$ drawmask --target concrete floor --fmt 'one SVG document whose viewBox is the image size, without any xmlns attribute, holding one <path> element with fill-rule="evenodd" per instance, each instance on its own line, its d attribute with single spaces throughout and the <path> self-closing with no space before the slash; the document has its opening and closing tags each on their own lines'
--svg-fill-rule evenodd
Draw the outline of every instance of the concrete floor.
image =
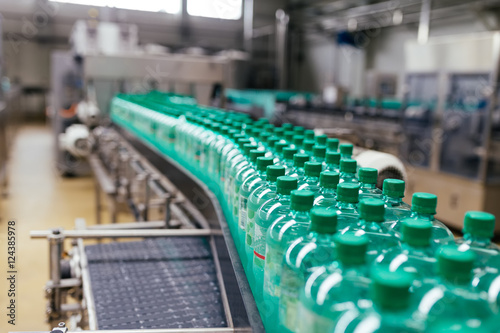
<svg viewBox="0 0 500 333">
<path fill-rule="evenodd" d="M 17 272 L 17 311 L 16 326 L 8 325 L 6 318 L 7 288 L 5 273 L 0 280 L 0 332 L 19 331 L 41 331 L 49 328 L 45 321 L 46 300 L 44 298 L 44 286 L 48 278 L 48 242 L 44 240 L 31 240 L 28 233 L 32 230 L 43 230 L 56 227 L 73 229 L 75 217 L 86 218 L 88 224 L 95 224 L 94 182 L 92 177 L 72 178 L 61 178 L 54 167 L 53 148 L 53 135 L 48 127 L 41 125 L 21 126 L 12 148 L 9 166 L 9 182 L 7 198 L 0 200 L 0 230 L 1 266 L 2 272 L 6 272 L 6 242 L 7 221 L 11 219 L 17 220 L 17 254 L 16 258 Z"/>
</svg>

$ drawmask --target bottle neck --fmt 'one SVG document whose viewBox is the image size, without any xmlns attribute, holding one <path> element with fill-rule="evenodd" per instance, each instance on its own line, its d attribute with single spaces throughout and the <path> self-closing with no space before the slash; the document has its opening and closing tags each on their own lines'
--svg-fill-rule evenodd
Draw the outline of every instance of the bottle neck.
<svg viewBox="0 0 500 333">
<path fill-rule="evenodd" d="M 342 201 L 339 201 L 337 204 L 337 208 L 342 209 L 340 210 L 347 209 L 354 209 L 356 208 L 356 204 L 354 203 L 350 203 Z"/>
<path fill-rule="evenodd" d="M 486 237 L 482 237 L 473 235 L 469 233 L 465 233 L 463 238 L 471 245 L 478 247 L 488 247 L 491 243 L 491 239 Z"/>
<path fill-rule="evenodd" d="M 331 170 L 331 169 L 338 170 L 339 170 L 339 164 L 327 164 L 327 168 Z"/>
<path fill-rule="evenodd" d="M 330 188 L 322 187 L 321 190 L 321 194 L 328 195 L 336 195 L 336 189 L 334 188 Z"/>
<path fill-rule="evenodd" d="M 319 163 L 321 163 L 325 162 L 325 158 L 323 157 L 314 156 L 314 160 Z"/>
<path fill-rule="evenodd" d="M 356 174 L 354 173 L 345 172 L 341 172 L 341 178 L 355 178 L 356 176 Z"/>
<path fill-rule="evenodd" d="M 416 254 L 420 257 L 422 257 L 427 256 L 423 253 L 428 249 L 430 248 L 430 243 L 426 246 L 421 246 L 411 245 L 407 243 L 402 243 L 401 246 L 402 250 L 409 253 Z"/>
<path fill-rule="evenodd" d="M 417 218 L 423 220 L 430 221 L 430 222 L 434 221 L 434 214 L 422 214 L 424 213 L 413 212 L 411 216 L 412 217 Z"/>
<path fill-rule="evenodd" d="M 381 223 L 360 219 L 359 222 L 359 224 L 364 230 L 372 232 L 379 233 L 383 231 L 383 229 Z"/>
<path fill-rule="evenodd" d="M 310 231 L 309 236 L 314 239 L 316 243 L 333 243 L 335 233 L 324 233 L 316 231 Z"/>
<path fill-rule="evenodd" d="M 394 206 L 402 204 L 402 198 L 391 197 L 389 196 L 385 196 L 384 199 L 385 203 L 391 206 Z"/>
<path fill-rule="evenodd" d="M 376 184 L 362 183 L 361 184 L 361 188 L 364 189 L 374 189 L 376 188 Z"/>
<path fill-rule="evenodd" d="M 301 220 L 308 219 L 309 219 L 310 214 L 309 211 L 296 210 L 292 209 L 290 212 L 290 215 L 295 219 Z"/>
<path fill-rule="evenodd" d="M 313 176 L 308 176 L 306 175 L 304 179 L 305 182 L 310 183 L 319 183 L 319 177 Z"/>
<path fill-rule="evenodd" d="M 289 194 L 285 194 L 277 193 L 276 199 L 281 202 L 283 202 L 290 201 L 291 199 L 291 195 Z"/>
</svg>

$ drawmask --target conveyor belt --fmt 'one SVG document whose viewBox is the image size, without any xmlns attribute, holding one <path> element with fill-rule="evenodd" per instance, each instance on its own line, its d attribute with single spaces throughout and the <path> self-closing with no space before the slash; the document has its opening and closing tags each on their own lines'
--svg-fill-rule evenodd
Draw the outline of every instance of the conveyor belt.
<svg viewBox="0 0 500 333">
<path fill-rule="evenodd" d="M 85 248 L 90 276 L 92 291 L 94 296 L 99 329 L 131 329 L 227 327 L 214 263 L 207 240 L 199 237 L 171 237 L 163 238 L 147 239 L 143 241 L 92 245 Z"/>
</svg>

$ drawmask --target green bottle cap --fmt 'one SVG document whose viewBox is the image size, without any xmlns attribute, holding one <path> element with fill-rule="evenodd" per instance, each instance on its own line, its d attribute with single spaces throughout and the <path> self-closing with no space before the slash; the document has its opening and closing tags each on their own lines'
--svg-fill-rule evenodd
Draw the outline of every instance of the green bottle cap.
<svg viewBox="0 0 500 333">
<path fill-rule="evenodd" d="M 328 150 L 335 151 L 337 151 L 339 146 L 339 140 L 336 138 L 328 138 L 327 141 L 327 146 Z"/>
<path fill-rule="evenodd" d="M 278 127 L 274 129 L 274 135 L 275 135 L 279 137 L 283 137 L 284 133 L 284 128 L 280 127 Z"/>
<path fill-rule="evenodd" d="M 283 149 L 287 147 L 288 147 L 288 143 L 284 142 L 277 142 L 274 146 L 274 148 L 275 152 L 279 154 L 283 153 Z M 292 156 L 293 158 L 293 155 Z"/>
<path fill-rule="evenodd" d="M 326 163 L 330 165 L 339 165 L 341 157 L 341 154 L 338 152 L 332 152 L 330 151 L 326 153 Z"/>
<path fill-rule="evenodd" d="M 312 191 L 306 190 L 295 190 L 291 192 L 291 209 L 297 211 L 308 211 L 312 209 L 314 200 L 314 194 Z"/>
<path fill-rule="evenodd" d="M 339 181 L 339 174 L 338 172 L 328 171 L 322 171 L 320 175 L 320 186 L 324 188 L 335 189 L 337 188 Z"/>
<path fill-rule="evenodd" d="M 293 128 L 293 124 L 289 123 L 284 123 L 283 125 L 282 123 L 282 128 L 286 129 L 284 130 L 287 131 L 292 130 Z"/>
<path fill-rule="evenodd" d="M 293 158 L 294 163 L 294 167 L 299 168 L 305 167 L 304 166 L 305 162 L 309 161 L 309 156 L 306 154 L 296 153 Z"/>
<path fill-rule="evenodd" d="M 248 156 L 249 155 L 251 150 L 257 149 L 259 147 L 256 144 L 252 143 L 248 143 L 243 145 L 244 153 L 244 154 Z"/>
<path fill-rule="evenodd" d="M 262 142 L 266 142 L 267 140 L 271 135 L 270 133 L 266 132 L 261 132 L 259 136 L 259 138 Z"/>
<path fill-rule="evenodd" d="M 326 156 L 326 150 L 327 152 L 326 146 L 319 145 L 315 145 L 314 147 L 313 145 L 313 155 L 314 157 L 324 159 Z"/>
<path fill-rule="evenodd" d="M 295 135 L 296 134 L 292 131 L 285 131 L 284 136 L 285 136 L 285 140 L 291 143 L 293 143 L 293 138 Z"/>
<path fill-rule="evenodd" d="M 340 161 L 340 171 L 344 173 L 356 173 L 357 167 L 357 163 L 355 160 L 351 159 L 344 159 Z"/>
<path fill-rule="evenodd" d="M 274 148 L 276 143 L 279 142 L 280 139 L 279 138 L 275 136 L 272 136 L 267 139 L 267 144 L 270 148 Z"/>
<path fill-rule="evenodd" d="M 298 181 L 297 178 L 293 177 L 285 176 L 281 176 L 277 178 L 277 193 L 283 195 L 290 195 L 292 191 L 297 189 L 298 185 Z"/>
<path fill-rule="evenodd" d="M 227 126 L 221 126 L 220 130 L 222 135 L 227 135 L 229 130 L 229 127 Z"/>
<path fill-rule="evenodd" d="M 244 131 L 245 133 L 246 134 L 250 136 L 253 135 L 253 127 L 251 126 L 247 126 Z"/>
<path fill-rule="evenodd" d="M 303 146 L 305 151 L 312 152 L 313 150 L 313 148 L 315 144 L 314 140 L 304 140 L 303 142 Z"/>
<path fill-rule="evenodd" d="M 283 149 L 283 156 L 285 160 L 292 160 L 294 159 L 294 155 L 297 154 L 298 149 L 293 147 L 287 147 Z"/>
<path fill-rule="evenodd" d="M 367 198 L 360 201 L 359 208 L 360 218 L 368 222 L 375 222 L 379 223 L 384 222 L 385 210 L 385 204 L 382 200 L 378 199 Z"/>
<path fill-rule="evenodd" d="M 321 134 L 316 137 L 316 142 L 317 144 L 322 146 L 326 146 L 328 138 L 329 137 L 325 134 Z"/>
<path fill-rule="evenodd" d="M 257 160 L 257 170 L 261 172 L 263 172 L 267 170 L 267 166 L 272 165 L 274 164 L 273 159 L 272 157 L 258 157 Z"/>
<path fill-rule="evenodd" d="M 374 168 L 360 168 L 358 172 L 360 182 L 366 184 L 375 184 L 377 183 L 378 175 L 378 170 Z"/>
<path fill-rule="evenodd" d="M 340 153 L 343 155 L 351 156 L 353 152 L 353 145 L 351 144 L 342 144 L 338 147 L 340 148 Z"/>
<path fill-rule="evenodd" d="M 359 191 L 360 187 L 359 183 L 340 183 L 337 187 L 337 197 L 338 201 L 342 202 L 351 203 L 358 203 L 359 199 Z"/>
<path fill-rule="evenodd" d="M 305 162 L 304 165 L 305 172 L 305 176 L 310 177 L 320 177 L 320 173 L 322 172 L 322 163 L 314 162 Z"/>
<path fill-rule="evenodd" d="M 405 187 L 405 183 L 403 180 L 395 179 L 385 179 L 383 183 L 383 194 L 389 197 L 396 198 L 402 198 L 404 197 Z"/>
<path fill-rule="evenodd" d="M 458 284 L 468 283 L 472 279 L 474 264 L 476 257 L 473 251 L 469 250 L 462 251 L 455 245 L 444 245 L 439 250 L 437 255 L 438 263 L 438 273 L 445 279 Z"/>
<path fill-rule="evenodd" d="M 262 117 L 260 118 L 255 122 L 263 125 L 264 125 L 268 123 L 269 123 L 268 119 L 264 117 Z"/>
<path fill-rule="evenodd" d="M 293 138 L 293 144 L 296 146 L 302 146 L 304 141 L 304 136 L 300 135 L 294 135 Z"/>
<path fill-rule="evenodd" d="M 261 150 L 254 149 L 250 151 L 250 159 L 253 164 L 256 164 L 257 162 L 257 158 L 265 156 L 265 151 Z"/>
<path fill-rule="evenodd" d="M 358 235 L 352 231 L 348 231 L 343 234 L 337 234 L 335 237 L 335 242 L 337 249 L 337 255 L 338 259 L 342 265 L 361 265 L 365 264 L 366 260 L 366 254 L 369 241 L 368 237 L 364 234 Z"/>
<path fill-rule="evenodd" d="M 295 126 L 293 129 L 293 130 L 295 133 L 295 134 L 299 135 L 303 135 L 305 131 L 304 127 L 300 126 Z"/>
<path fill-rule="evenodd" d="M 478 211 L 469 211 L 465 213 L 464 221 L 463 234 L 470 234 L 477 237 L 489 238 L 493 238 L 494 234 L 495 226 L 495 216 L 489 213 Z"/>
<path fill-rule="evenodd" d="M 315 138 L 315 134 L 314 130 L 307 130 L 304 132 L 304 136 L 306 140 L 314 140 Z"/>
<path fill-rule="evenodd" d="M 244 138 L 240 138 L 237 140 L 237 144 L 240 146 L 243 146 L 245 144 L 251 143 L 251 140 L 245 137 Z"/>
<path fill-rule="evenodd" d="M 437 200 L 437 196 L 433 194 L 427 193 L 418 192 L 413 194 L 412 201 L 412 210 L 417 213 L 422 214 L 429 214 L 433 215 L 436 214 Z"/>
<path fill-rule="evenodd" d="M 267 124 L 262 128 L 264 128 L 266 132 L 273 133 L 274 131 L 275 126 L 272 124 Z"/>
<path fill-rule="evenodd" d="M 266 177 L 268 181 L 275 182 L 277 181 L 277 178 L 285 175 L 285 167 L 280 165 L 269 165 L 268 167 L 267 165 Z"/>
<path fill-rule="evenodd" d="M 322 207 L 314 207 L 311 211 L 311 225 L 310 230 L 316 232 L 326 234 L 334 234 L 337 230 L 337 214 L 335 210 L 329 209 Z"/>
<path fill-rule="evenodd" d="M 402 231 L 402 240 L 411 246 L 418 247 L 426 247 L 430 245 L 432 233 L 432 223 L 426 220 L 413 219 L 408 218 L 404 219 L 401 225 Z"/>
<path fill-rule="evenodd" d="M 370 290 L 373 302 L 379 307 L 385 309 L 394 311 L 407 309 L 410 304 L 410 288 L 413 281 L 412 274 L 402 270 L 391 271 L 386 267 L 374 269 L 371 277 L 372 279 Z"/>
</svg>

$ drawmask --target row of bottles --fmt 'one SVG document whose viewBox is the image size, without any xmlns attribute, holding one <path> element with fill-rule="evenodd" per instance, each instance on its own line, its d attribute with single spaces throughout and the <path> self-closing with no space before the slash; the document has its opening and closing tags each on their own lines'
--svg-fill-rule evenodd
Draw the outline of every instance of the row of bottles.
<svg viewBox="0 0 500 333">
<path fill-rule="evenodd" d="M 405 181 L 386 178 L 380 191 L 377 187 L 378 174 L 376 169 L 359 167 L 352 157 L 353 146 L 289 123 L 277 128 L 263 119 L 254 121 L 245 115 L 195 105 L 157 93 L 154 97 L 146 95 L 119 95 L 112 102 L 112 119 L 154 146 L 197 176 L 217 195 L 223 209 L 235 245 L 267 332 L 419 332 L 460 327 L 466 332 L 477 329 L 485 333 L 499 327 L 500 283 L 500 250 L 491 241 L 495 226 L 495 216 L 481 212 L 467 212 L 464 221 L 464 238 L 456 240 L 450 230 L 435 218 L 438 197 L 429 193 L 414 193 L 411 206 L 404 203 Z"/>
</svg>

